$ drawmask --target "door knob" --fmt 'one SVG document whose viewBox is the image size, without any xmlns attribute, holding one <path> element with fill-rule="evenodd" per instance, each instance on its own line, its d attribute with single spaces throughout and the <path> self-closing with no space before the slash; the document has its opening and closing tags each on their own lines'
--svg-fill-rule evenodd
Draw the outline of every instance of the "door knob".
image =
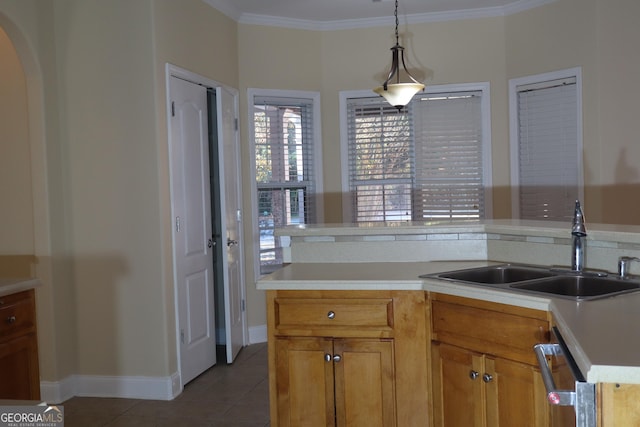
<svg viewBox="0 0 640 427">
<path fill-rule="evenodd" d="M 480 374 L 476 371 L 475 370 L 471 370 L 469 373 L 470 380 L 471 379 L 473 380 L 477 379 Z"/>
<path fill-rule="evenodd" d="M 339 355 L 334 355 L 333 357 L 333 361 L 336 363 L 340 362 L 341 360 L 341 356 Z"/>
<path fill-rule="evenodd" d="M 334 319 L 335 317 L 335 312 L 333 311 L 329 311 L 327 314 L 327 318 L 330 319 Z"/>
<path fill-rule="evenodd" d="M 230 247 L 238 245 L 238 241 L 237 240 L 227 239 L 227 246 Z"/>
<path fill-rule="evenodd" d="M 215 241 L 212 240 L 214 239 L 209 238 L 211 239 L 208 239 L 207 247 L 210 248 L 211 248 L 216 245 Z"/>
<path fill-rule="evenodd" d="M 483 381 L 486 383 L 488 383 L 492 381 L 493 380 L 493 376 L 487 373 L 486 372 L 483 376 Z"/>
</svg>

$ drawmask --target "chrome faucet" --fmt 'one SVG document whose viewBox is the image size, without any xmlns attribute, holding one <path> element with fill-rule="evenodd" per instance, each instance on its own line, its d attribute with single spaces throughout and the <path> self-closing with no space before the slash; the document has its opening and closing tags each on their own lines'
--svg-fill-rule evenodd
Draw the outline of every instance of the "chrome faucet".
<svg viewBox="0 0 640 427">
<path fill-rule="evenodd" d="M 576 200 L 571 232 L 572 238 L 572 259 L 571 268 L 573 271 L 582 272 L 585 266 L 585 253 L 586 237 L 587 235 L 584 223 L 584 216 L 579 201 Z"/>
<path fill-rule="evenodd" d="M 636 257 L 626 256 L 620 256 L 618 262 L 618 271 L 620 278 L 625 279 L 630 277 L 629 271 L 631 262 L 634 261 L 640 261 L 640 258 Z"/>
</svg>

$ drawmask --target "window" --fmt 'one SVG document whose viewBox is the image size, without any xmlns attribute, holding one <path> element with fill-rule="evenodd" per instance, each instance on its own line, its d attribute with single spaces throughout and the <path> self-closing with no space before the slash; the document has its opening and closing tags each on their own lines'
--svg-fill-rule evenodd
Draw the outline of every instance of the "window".
<svg viewBox="0 0 640 427">
<path fill-rule="evenodd" d="M 490 130 L 488 84 L 433 86 L 424 93 L 417 94 L 407 106 L 399 111 L 380 97 L 358 92 L 341 93 L 341 107 L 343 111 L 343 156 L 346 160 L 343 186 L 350 196 L 344 215 L 355 222 L 405 220 L 482 219 L 490 217 L 490 197 L 487 192 L 491 185 Z"/>
<path fill-rule="evenodd" d="M 274 228 L 282 226 L 296 224 L 307 224 L 317 222 L 319 209 L 316 195 L 319 189 L 321 167 L 318 163 L 320 152 L 315 146 L 320 141 L 319 134 L 320 125 L 318 122 L 319 98 L 318 94 L 249 90 L 255 178 L 256 185 L 254 198 L 258 238 L 257 251 L 260 274 L 268 274 L 283 265 L 282 243 L 279 237 L 274 236 Z"/>
<path fill-rule="evenodd" d="M 575 200 L 582 198 L 582 189 L 581 86 L 580 69 L 572 69 L 563 71 L 510 80 L 511 152 L 512 184 L 517 192 L 513 200 L 514 217 L 523 219 L 564 220 L 572 218 Z"/>
</svg>

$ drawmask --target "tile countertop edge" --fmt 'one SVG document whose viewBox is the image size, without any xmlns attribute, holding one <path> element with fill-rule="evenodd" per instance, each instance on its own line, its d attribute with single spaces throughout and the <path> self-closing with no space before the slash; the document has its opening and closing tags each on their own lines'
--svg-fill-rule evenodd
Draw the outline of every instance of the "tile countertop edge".
<svg viewBox="0 0 640 427">
<path fill-rule="evenodd" d="M 308 236 L 402 235 L 407 234 L 467 233 L 475 233 L 480 232 L 502 234 L 529 235 L 562 238 L 569 238 L 567 222 L 522 220 L 485 220 L 481 221 L 467 221 L 395 222 L 350 224 L 292 225 L 274 229 L 277 236 L 303 237 Z M 587 240 L 609 240 L 624 243 L 640 243 L 640 226 L 587 223 Z"/>
<path fill-rule="evenodd" d="M 41 286 L 42 284 L 40 280 L 35 278 L 0 278 L 0 297 L 20 292 L 27 290 L 36 288 Z"/>
</svg>

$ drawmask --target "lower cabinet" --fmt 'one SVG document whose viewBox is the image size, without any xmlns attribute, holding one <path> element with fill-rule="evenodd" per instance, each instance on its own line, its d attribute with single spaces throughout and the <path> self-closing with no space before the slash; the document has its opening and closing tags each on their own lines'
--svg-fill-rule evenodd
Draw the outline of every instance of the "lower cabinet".
<svg viewBox="0 0 640 427">
<path fill-rule="evenodd" d="M 533 426 L 540 427 L 549 425 L 549 417 L 546 405 L 544 387 L 541 383 L 539 371 L 533 366 L 440 343 L 434 342 L 432 346 L 432 365 L 434 393 L 434 418 L 436 426 Z"/>
<path fill-rule="evenodd" d="M 267 292 L 271 426 L 286 427 L 338 426 L 343 427 L 422 427 L 430 426 L 428 362 L 428 305 L 424 291 L 382 291 L 271 291 Z"/>
<path fill-rule="evenodd" d="M 29 290 L 0 297 L 0 399 L 40 400 L 40 385 L 37 340 L 35 302 L 35 294 L 33 290 Z"/>
<path fill-rule="evenodd" d="M 549 341 L 549 320 L 547 312 L 469 299 L 435 294 L 433 298 L 431 361 L 433 400 L 433 418 L 435 427 L 508 427 L 515 426 L 546 427 L 550 425 L 549 408 L 545 398 L 546 394 L 533 351 L 533 344 Z"/>
<path fill-rule="evenodd" d="M 395 426 L 396 412 L 394 385 L 393 340 L 301 338 L 278 338 L 276 342 L 276 353 L 279 425 L 298 426 L 323 426 L 333 425 L 358 427 Z"/>
</svg>

